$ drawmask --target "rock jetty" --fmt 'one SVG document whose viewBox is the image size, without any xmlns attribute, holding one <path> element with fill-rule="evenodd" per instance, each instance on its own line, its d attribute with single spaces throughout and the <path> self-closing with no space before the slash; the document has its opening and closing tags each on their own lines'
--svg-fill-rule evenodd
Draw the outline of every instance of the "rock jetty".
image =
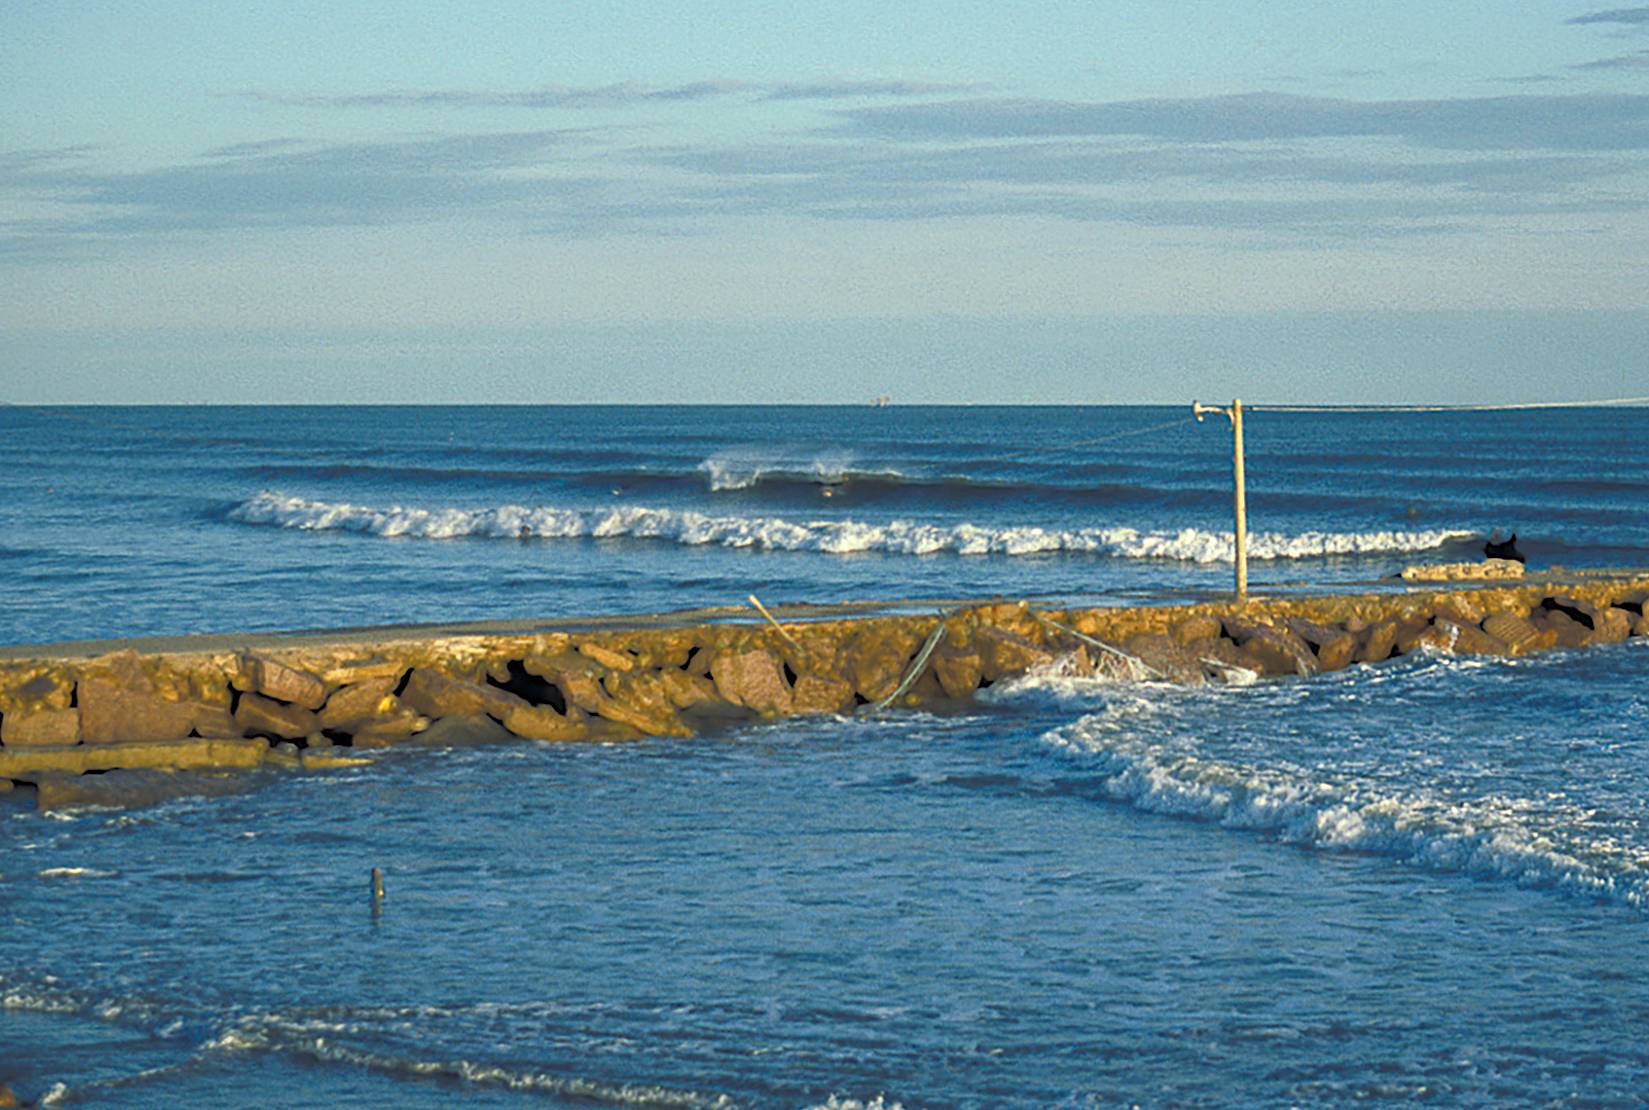
<svg viewBox="0 0 1649 1110">
<path fill-rule="evenodd" d="M 599 741 L 695 736 L 766 718 L 912 707 L 960 708 L 981 689 L 1049 665 L 1071 673 L 1195 683 L 1312 675 L 1425 650 L 1512 657 L 1649 636 L 1649 576 L 1600 575 L 1571 581 L 1173 606 L 1063 609 L 997 600 L 940 613 L 819 618 L 816 610 L 780 612 L 784 624 L 654 618 L 525 631 L 371 630 L 344 635 L 206 637 L 163 645 L 49 645 L 0 649 L 0 792 L 22 783 L 38 790 L 41 807 L 153 799 L 171 782 L 188 792 L 214 790 L 217 777 L 247 770 L 316 771 L 361 762 L 366 751 L 402 745 Z"/>
</svg>

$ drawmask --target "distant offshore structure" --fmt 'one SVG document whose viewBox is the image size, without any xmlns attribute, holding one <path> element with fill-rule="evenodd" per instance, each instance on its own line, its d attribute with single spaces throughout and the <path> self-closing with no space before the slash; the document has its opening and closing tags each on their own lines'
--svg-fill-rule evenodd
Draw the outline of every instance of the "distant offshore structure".
<svg viewBox="0 0 1649 1110">
<path fill-rule="evenodd" d="M 891 396 L 885 394 L 875 398 L 870 402 L 870 406 L 878 408 L 887 407 L 891 404 Z"/>
</svg>

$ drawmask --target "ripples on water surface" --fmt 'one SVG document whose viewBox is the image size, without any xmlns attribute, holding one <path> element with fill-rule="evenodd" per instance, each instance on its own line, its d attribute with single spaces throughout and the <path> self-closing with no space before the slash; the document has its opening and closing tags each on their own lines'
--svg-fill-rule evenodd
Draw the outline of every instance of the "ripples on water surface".
<svg viewBox="0 0 1649 1110">
<path fill-rule="evenodd" d="M 1210 691 L 1040 678 L 1000 691 L 969 716 L 793 721 L 706 740 L 386 753 L 370 768 L 264 780 L 248 794 L 46 818 L 0 801 L 0 1082 L 71 1105 L 340 1105 L 1033 1106 L 1395 1103 L 1631 1105 L 1649 1088 L 1649 809 L 1649 650 L 1640 643 L 1505 663 L 1422 657 L 1301 681 Z M 973 492 L 944 474 L 1006 484 L 1024 477 L 968 461 L 1039 434 L 1067 439 L 1169 414 L 910 414 L 903 425 L 842 433 L 866 490 L 836 469 L 831 499 L 808 476 L 823 450 L 787 450 L 758 410 L 683 421 L 620 412 L 600 451 L 518 425 L 493 410 L 386 410 L 375 415 L 234 410 L 196 426 L 164 410 L 120 411 L 119 422 L 212 439 L 201 446 L 14 412 L 1 450 L 28 489 L 4 507 L 10 640 L 173 630 L 185 611 L 202 626 L 347 623 L 727 602 L 757 584 L 776 601 L 950 590 L 1141 589 L 1224 580 L 1228 565 L 1110 550 L 833 552 L 817 544 L 735 546 L 674 535 L 516 540 L 505 523 L 448 541 L 382 527 L 243 519 L 284 498 L 335 507 L 338 519 L 501 521 L 509 506 L 600 521 L 619 481 L 644 487 L 649 510 L 786 523 L 1060 533 L 1123 529 L 1206 545 L 1223 523 L 1223 430 L 1186 428 L 1180 441 L 1091 451 L 1084 476 L 1040 475 L 1031 493 Z M 1544 475 L 1490 481 L 1527 429 L 1520 416 L 1455 446 L 1426 424 L 1303 426 L 1249 458 L 1278 536 L 1416 534 L 1508 527 L 1586 560 L 1644 551 L 1643 452 L 1615 451 L 1630 425 L 1612 412 L 1585 444 L 1551 436 Z M 1338 557 L 1295 551 L 1289 573 L 1381 574 L 1406 557 L 1389 548 Z M 1387 458 L 1413 505 L 1345 478 Z M 831 415 L 806 410 L 782 416 L 829 448 Z M 386 870 L 389 898 L 374 917 L 366 888 L 370 867 Z M 1109 500 L 1073 492 L 1084 482 L 1148 489 Z M 47 454 L 46 428 L 75 450 Z"/>
</svg>

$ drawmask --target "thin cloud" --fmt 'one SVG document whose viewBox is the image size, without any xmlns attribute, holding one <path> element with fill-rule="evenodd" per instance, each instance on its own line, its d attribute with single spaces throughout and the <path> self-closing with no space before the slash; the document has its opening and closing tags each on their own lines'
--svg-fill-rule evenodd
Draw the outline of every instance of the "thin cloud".
<svg viewBox="0 0 1649 1110">
<path fill-rule="evenodd" d="M 1649 27 L 1649 7 L 1637 7 L 1635 8 L 1613 9 L 1586 14 L 1568 19 L 1565 23 L 1571 25 L 1613 24 Z"/>
<path fill-rule="evenodd" d="M 1649 150 L 1649 96 L 1629 95 L 1518 96 L 1424 101 L 1357 101 L 1266 92 L 1203 98 L 1092 102 L 1015 99 L 980 99 L 838 110 L 839 134 L 909 141 L 969 140 L 1056 137 L 1132 136 L 1184 142 L 1236 142 L 1385 137 L 1434 148 L 1528 150 Z"/>
<path fill-rule="evenodd" d="M 1610 57 L 1573 65 L 1567 67 L 1574 70 L 1587 71 L 1649 68 L 1649 48 L 1629 54 Z"/>
<path fill-rule="evenodd" d="M 692 102 L 743 96 L 761 101 L 794 101 L 931 96 L 984 91 L 990 87 L 982 83 L 948 84 L 899 79 L 861 80 L 828 79 L 809 82 L 751 82 L 735 80 L 708 80 L 665 87 L 624 81 L 600 86 L 551 85 L 529 90 L 395 90 L 350 94 L 293 94 L 244 89 L 230 94 L 259 102 L 290 107 L 329 109 L 426 108 L 470 109 L 493 108 L 584 110 L 614 109 L 662 103 Z"/>
<path fill-rule="evenodd" d="M 47 169 L 85 160 L 97 151 L 92 145 L 81 144 L 63 147 L 26 149 L 14 151 L 0 151 L 0 180 L 16 180 Z"/>
<path fill-rule="evenodd" d="M 465 212 L 500 212 L 565 200 L 594 188 L 578 159 L 562 153 L 582 141 L 582 133 L 540 131 L 290 148 L 291 140 L 247 144 L 239 155 L 218 150 L 213 159 L 130 173 L 59 172 L 36 179 L 55 188 L 58 200 L 90 210 L 85 218 L 56 222 L 52 230 L 70 234 L 162 232 L 270 227 L 379 225 L 443 218 Z"/>
<path fill-rule="evenodd" d="M 277 138 L 266 140 L 252 141 L 227 145 L 206 151 L 202 156 L 209 158 L 239 158 L 262 155 L 284 150 L 289 150 L 306 145 L 303 140 L 292 138 Z"/>
<path fill-rule="evenodd" d="M 783 82 L 766 86 L 760 99 L 771 101 L 802 100 L 831 100 L 870 97 L 908 97 L 946 95 L 987 90 L 991 86 L 981 83 L 932 83 L 904 80 L 825 80 L 812 82 Z"/>
<path fill-rule="evenodd" d="M 342 109 L 411 107 L 463 108 L 597 109 L 626 107 L 650 103 L 695 101 L 729 96 L 749 90 L 750 85 L 734 81 L 704 81 L 672 86 L 649 86 L 628 82 L 599 86 L 547 86 L 536 89 L 515 91 L 481 90 L 404 90 L 357 94 L 282 94 L 259 90 L 243 90 L 233 95 L 265 103 L 309 108 Z"/>
<path fill-rule="evenodd" d="M 512 235 L 710 234 L 724 221 L 751 218 L 902 221 L 1015 217 L 1225 229 L 1260 247 L 1302 234 L 1345 237 L 1439 234 L 1509 217 L 1649 210 L 1649 98 L 1517 96 L 1474 100 L 1378 102 L 1258 94 L 1242 97 L 1086 103 L 985 98 L 829 109 L 834 125 L 778 141 L 637 147 L 634 127 L 608 126 L 341 142 L 278 138 L 222 146 L 180 164 L 126 173 L 96 170 L 80 155 L 37 151 L 0 155 L 0 184 L 52 203 L 51 216 L 0 231 L 42 243 L 197 232 L 455 222 Z"/>
<path fill-rule="evenodd" d="M 1487 193 L 1547 193 L 1575 184 L 1630 172 L 1637 165 L 1604 155 L 1530 155 L 1411 160 L 1314 156 L 1286 146 L 1249 149 L 1220 145 L 1118 145 L 1104 141 L 1044 141 L 964 145 L 943 150 L 822 143 L 769 144 L 708 150 L 686 149 L 650 151 L 637 156 L 640 160 L 731 181 L 743 177 L 830 178 L 880 184 L 894 182 L 963 187 L 985 183 L 1040 186 L 1127 185 L 1150 187 L 1176 182 L 1228 187 L 1275 186 L 1309 183 L 1356 187 L 1387 184 L 1448 188 Z"/>
</svg>

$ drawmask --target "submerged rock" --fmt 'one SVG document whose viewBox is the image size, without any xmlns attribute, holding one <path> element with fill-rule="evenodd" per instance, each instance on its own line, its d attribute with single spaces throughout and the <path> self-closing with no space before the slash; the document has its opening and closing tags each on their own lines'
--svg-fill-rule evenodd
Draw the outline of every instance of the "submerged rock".
<svg viewBox="0 0 1649 1110">
<path fill-rule="evenodd" d="M 259 782 L 256 778 L 242 774 L 209 773 L 135 769 L 125 769 L 91 775 L 58 773 L 42 775 L 36 780 L 38 808 L 43 811 L 89 806 L 112 808 L 137 808 L 187 796 L 224 796 L 248 791 Z"/>
</svg>

